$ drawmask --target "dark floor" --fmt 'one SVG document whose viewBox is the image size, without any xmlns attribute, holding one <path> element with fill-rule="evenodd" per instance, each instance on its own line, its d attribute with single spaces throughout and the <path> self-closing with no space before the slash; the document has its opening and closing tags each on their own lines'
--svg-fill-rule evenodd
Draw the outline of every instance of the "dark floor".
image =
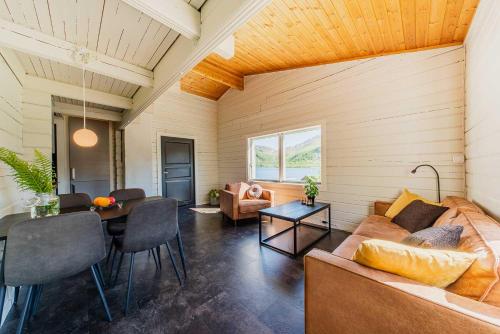
<svg viewBox="0 0 500 334">
<path fill-rule="evenodd" d="M 294 259 L 264 247 L 258 247 L 258 225 L 254 222 L 243 223 L 236 227 L 222 221 L 220 214 L 200 214 L 188 209 L 181 209 L 180 224 L 188 264 L 188 279 L 183 287 L 179 285 L 163 248 L 162 256 L 163 268 L 161 272 L 156 271 L 153 259 L 146 251 L 136 256 L 135 284 L 129 316 L 125 317 L 122 310 L 126 287 L 126 257 L 117 285 L 105 291 L 114 320 L 110 324 L 104 320 L 104 313 L 94 284 L 89 272 L 45 286 L 39 313 L 26 327 L 26 332 L 33 333 L 238 333 L 304 333 L 303 261 L 301 257 Z M 330 235 L 321 240 L 315 247 L 331 251 L 347 236 L 347 232 L 333 231 Z M 22 290 L 19 306 L 11 311 L 0 333 L 15 333 L 20 309 L 23 305 L 24 295 Z M 101 265 L 107 278 L 106 266 Z"/>
</svg>

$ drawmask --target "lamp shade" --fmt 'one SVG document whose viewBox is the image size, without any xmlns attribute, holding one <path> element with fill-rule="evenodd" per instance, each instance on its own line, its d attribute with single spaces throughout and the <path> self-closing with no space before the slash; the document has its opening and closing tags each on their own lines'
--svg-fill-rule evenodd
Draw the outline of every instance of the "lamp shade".
<svg viewBox="0 0 500 334">
<path fill-rule="evenodd" d="M 76 144 L 82 147 L 91 147 L 97 144 L 98 140 L 97 136 L 93 131 L 86 128 L 84 128 L 77 130 L 73 135 L 73 139 Z"/>
</svg>

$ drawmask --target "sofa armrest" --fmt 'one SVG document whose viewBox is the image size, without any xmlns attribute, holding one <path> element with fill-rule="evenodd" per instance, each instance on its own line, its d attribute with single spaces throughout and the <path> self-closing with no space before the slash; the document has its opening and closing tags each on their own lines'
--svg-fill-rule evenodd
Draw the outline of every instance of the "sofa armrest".
<svg viewBox="0 0 500 334">
<path fill-rule="evenodd" d="M 275 202 L 275 192 L 271 190 L 263 189 L 262 192 L 262 198 L 271 202 L 271 205 L 274 206 Z"/>
<path fill-rule="evenodd" d="M 385 216 L 385 214 L 388 210 L 392 204 L 392 202 L 379 201 L 375 201 L 374 204 L 374 214 L 377 215 L 381 216 Z"/>
<path fill-rule="evenodd" d="M 233 220 L 237 220 L 238 218 L 239 194 L 234 193 L 226 190 L 220 190 L 220 208 L 223 213 L 231 219 Z"/>
<path fill-rule="evenodd" d="M 402 277 L 363 266 L 351 261 L 320 250 L 314 249 L 305 256 L 305 323 L 306 333 L 312 334 L 321 333 L 429 333 L 498 333 L 500 329 L 500 308 L 450 293 L 445 290 L 418 283 Z"/>
</svg>

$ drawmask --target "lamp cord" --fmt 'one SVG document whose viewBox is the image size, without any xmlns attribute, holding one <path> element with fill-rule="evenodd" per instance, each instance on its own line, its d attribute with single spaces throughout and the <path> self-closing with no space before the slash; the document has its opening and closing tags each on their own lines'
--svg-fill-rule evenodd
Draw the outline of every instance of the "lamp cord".
<svg viewBox="0 0 500 334">
<path fill-rule="evenodd" d="M 86 126 L 86 93 L 85 70 L 85 62 L 82 62 L 82 77 L 83 85 L 82 83 L 83 89 L 83 127 L 85 130 Z"/>
</svg>

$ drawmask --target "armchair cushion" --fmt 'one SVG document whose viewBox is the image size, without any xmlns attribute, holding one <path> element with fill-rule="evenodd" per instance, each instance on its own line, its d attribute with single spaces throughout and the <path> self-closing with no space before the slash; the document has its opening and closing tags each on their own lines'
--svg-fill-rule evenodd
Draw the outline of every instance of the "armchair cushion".
<svg viewBox="0 0 500 334">
<path fill-rule="evenodd" d="M 271 202 L 267 200 L 260 199 L 252 200 L 246 199 L 244 199 L 239 201 L 239 212 L 242 213 L 250 213 L 257 212 L 258 210 L 271 207 Z"/>
<path fill-rule="evenodd" d="M 238 194 L 238 198 L 241 200 L 242 199 L 247 199 L 247 194 L 246 196 L 247 190 L 251 188 L 250 187 L 247 183 L 243 182 L 238 182 L 236 183 L 227 184 L 226 186 L 226 190 L 230 192 Z"/>
</svg>

